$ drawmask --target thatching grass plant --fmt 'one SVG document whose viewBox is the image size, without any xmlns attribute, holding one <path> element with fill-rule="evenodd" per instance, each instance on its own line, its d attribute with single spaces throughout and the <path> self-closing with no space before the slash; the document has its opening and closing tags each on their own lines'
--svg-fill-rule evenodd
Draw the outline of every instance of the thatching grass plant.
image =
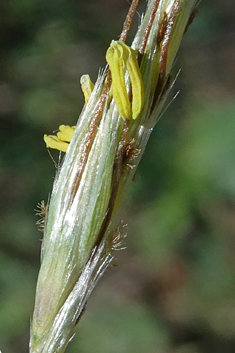
<svg viewBox="0 0 235 353">
<path fill-rule="evenodd" d="M 45 135 L 44 139 L 48 148 L 55 148 L 66 153 L 62 162 L 59 166 L 48 205 L 42 205 L 39 213 L 43 214 L 43 239 L 40 271 L 38 278 L 34 311 L 31 328 L 30 353 L 63 353 L 74 332 L 87 300 L 97 281 L 112 260 L 112 251 L 119 246 L 122 240 L 122 231 L 118 230 L 118 219 L 117 215 L 129 185 L 133 178 L 152 130 L 159 118 L 164 104 L 174 81 L 171 71 L 182 37 L 193 17 L 197 0 L 148 0 L 146 11 L 130 48 L 125 42 L 138 1 L 133 0 L 118 41 L 112 41 L 106 53 L 107 67 L 99 73 L 96 83 L 93 85 L 88 75 L 82 76 L 81 83 L 85 98 L 85 104 L 77 123 L 76 127 L 60 126 L 56 136 Z"/>
</svg>

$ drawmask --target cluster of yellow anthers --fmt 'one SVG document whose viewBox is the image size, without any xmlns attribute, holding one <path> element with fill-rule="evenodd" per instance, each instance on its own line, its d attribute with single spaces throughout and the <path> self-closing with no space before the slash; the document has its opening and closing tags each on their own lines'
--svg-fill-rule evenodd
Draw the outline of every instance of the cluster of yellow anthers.
<svg viewBox="0 0 235 353">
<path fill-rule="evenodd" d="M 122 42 L 120 41 L 112 41 L 112 42 L 106 53 L 106 59 L 109 65 L 111 71 L 112 79 L 112 94 L 118 109 L 120 115 L 125 119 L 136 119 L 140 113 L 143 107 L 144 99 L 144 91 L 142 78 L 136 56 L 136 52 L 131 48 Z M 129 97 L 126 86 L 125 77 L 125 66 L 128 71 L 132 93 L 132 102 L 130 102 Z"/>
<path fill-rule="evenodd" d="M 46 147 L 49 148 L 56 149 L 63 152 L 66 152 L 68 148 L 70 142 L 74 133 L 75 127 L 75 126 L 69 127 L 71 126 L 60 125 L 59 128 L 57 135 L 44 135 L 44 140 L 46 144 Z"/>
<path fill-rule="evenodd" d="M 110 46 L 107 51 L 106 55 L 106 59 L 110 69 L 112 77 L 111 95 L 116 103 L 120 116 L 124 119 L 136 119 L 139 115 L 143 107 L 144 101 L 144 90 L 142 78 L 135 51 L 121 41 L 112 41 Z M 44 139 L 47 148 L 57 149 L 63 152 L 66 152 L 76 127 L 61 125 L 56 136 L 54 135 L 44 135 Z M 89 75 L 83 75 L 80 81 L 86 104 L 88 102 L 94 86 L 90 79 Z M 129 75 L 129 84 L 130 82 L 132 100 L 130 101 L 129 97 L 130 95 L 127 89 L 125 75 L 126 69 Z"/>
</svg>

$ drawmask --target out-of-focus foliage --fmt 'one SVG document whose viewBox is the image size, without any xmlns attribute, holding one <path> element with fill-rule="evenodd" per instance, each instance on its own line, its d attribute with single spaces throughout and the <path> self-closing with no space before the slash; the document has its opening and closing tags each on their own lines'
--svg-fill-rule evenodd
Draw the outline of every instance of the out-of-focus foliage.
<svg viewBox="0 0 235 353">
<path fill-rule="evenodd" d="M 68 352 L 96 353 L 140 352 L 157 353 L 231 353 L 235 351 L 235 140 L 235 91 L 235 1 L 208 0 L 200 3 L 200 13 L 186 35 L 174 71 L 183 68 L 175 85 L 175 91 L 180 90 L 180 95 L 173 101 L 154 131 L 135 180 L 122 216 L 124 223 L 128 222 L 127 250 L 116 253 L 118 267 L 111 266 L 92 296 L 85 314 L 79 324 L 77 336 L 68 348 Z M 42 139 L 44 133 L 50 134 L 61 124 L 75 124 L 83 103 L 79 82 L 81 74 L 89 73 L 94 81 L 100 67 L 105 66 L 104 55 L 111 40 L 118 38 L 128 5 L 125 0 L 103 1 L 95 0 L 83 1 L 8 0 L 0 5 L 1 52 L 0 61 L 0 145 L 0 216 L 0 350 L 4 353 L 27 352 L 30 318 L 32 314 L 36 279 L 39 266 L 41 235 L 35 225 L 36 219 L 34 210 L 42 198 L 47 201 L 56 167 L 47 152 Z M 52 154 L 56 162 L 59 157 L 56 152 Z M 134 26 L 139 22 L 136 15 Z"/>
</svg>

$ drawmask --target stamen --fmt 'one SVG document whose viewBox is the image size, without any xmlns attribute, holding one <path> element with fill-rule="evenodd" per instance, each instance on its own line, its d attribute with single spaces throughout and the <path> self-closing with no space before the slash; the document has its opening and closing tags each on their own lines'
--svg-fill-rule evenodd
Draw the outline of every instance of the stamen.
<svg viewBox="0 0 235 353">
<path fill-rule="evenodd" d="M 124 60 L 122 47 L 116 41 L 112 41 L 112 42 L 108 50 L 106 55 L 106 59 L 109 65 L 111 71 L 112 79 L 112 89 L 113 97 L 117 106 L 119 112 L 123 119 L 131 119 L 131 107 L 126 87 L 125 80 Z"/>
<path fill-rule="evenodd" d="M 84 94 L 85 102 L 86 103 L 88 102 L 94 87 L 94 85 L 91 80 L 89 75 L 82 75 L 80 81 L 81 86 L 83 94 Z"/>
<path fill-rule="evenodd" d="M 46 147 L 49 148 L 56 149 L 63 152 L 66 152 L 68 148 L 69 144 L 60 140 L 57 136 L 51 135 L 44 135 L 44 140 L 46 144 Z"/>
<path fill-rule="evenodd" d="M 57 136 L 61 141 L 70 142 L 71 142 L 71 140 L 73 136 L 75 130 L 75 126 L 69 127 L 71 126 L 60 125 L 59 128 L 59 133 L 58 131 Z"/>
</svg>

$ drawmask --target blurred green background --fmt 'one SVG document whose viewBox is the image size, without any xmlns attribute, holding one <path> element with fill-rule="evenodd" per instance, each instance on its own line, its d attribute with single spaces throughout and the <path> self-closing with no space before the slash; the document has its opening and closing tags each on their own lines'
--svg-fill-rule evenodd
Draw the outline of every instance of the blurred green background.
<svg viewBox="0 0 235 353">
<path fill-rule="evenodd" d="M 180 89 L 180 95 L 172 103 L 155 129 L 132 187 L 122 217 L 127 227 L 128 236 L 125 241 L 127 249 L 116 253 L 113 266 L 109 268 L 90 298 L 86 312 L 78 326 L 78 333 L 68 348 L 67 353 L 143 353 L 235 353 L 235 99 L 235 1 L 206 0 L 201 2 L 199 14 L 185 37 L 175 65 L 175 72 L 182 68 L 171 97 Z M 36 281 L 39 267 L 41 233 L 37 230 L 35 210 L 37 203 L 48 198 L 55 173 L 55 166 L 46 149 L 42 137 L 44 133 L 50 134 L 61 124 L 75 124 L 83 103 L 79 81 L 82 74 L 89 73 L 94 82 L 99 69 L 105 65 L 104 55 L 111 40 L 118 38 L 128 7 L 127 0 L 56 0 L 8 0 L 0 3 L 0 116 L 0 156 L 0 350 L 4 353 L 27 352 Z M 131 32 L 133 36 L 139 20 L 137 14 Z M 140 2 L 139 12 L 144 11 L 145 0 Z M 55 151 L 52 155 L 57 162 L 59 156 Z"/>
</svg>

